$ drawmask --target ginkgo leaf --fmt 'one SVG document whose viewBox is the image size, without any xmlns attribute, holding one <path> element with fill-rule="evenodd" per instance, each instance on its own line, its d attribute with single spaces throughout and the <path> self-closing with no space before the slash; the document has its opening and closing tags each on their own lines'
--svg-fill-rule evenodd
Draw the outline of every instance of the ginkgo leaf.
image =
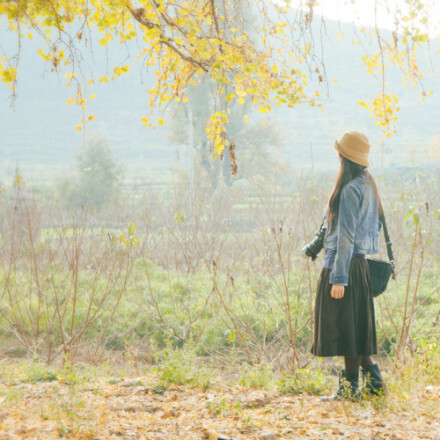
<svg viewBox="0 0 440 440">
<path fill-rule="evenodd" d="M 270 107 L 266 106 L 262 106 L 264 107 L 260 107 L 258 110 L 259 112 L 263 114 L 269 112 L 271 110 Z"/>
<path fill-rule="evenodd" d="M 41 48 L 38 48 L 38 52 L 40 55 L 44 60 L 48 60 L 48 56 L 45 54 L 44 53 Z"/>
<path fill-rule="evenodd" d="M 128 73 L 126 72 L 130 71 L 130 67 L 126 65 L 126 66 L 119 67 L 115 67 L 113 71 L 113 73 L 117 76 L 121 76 L 123 74 Z"/>
</svg>

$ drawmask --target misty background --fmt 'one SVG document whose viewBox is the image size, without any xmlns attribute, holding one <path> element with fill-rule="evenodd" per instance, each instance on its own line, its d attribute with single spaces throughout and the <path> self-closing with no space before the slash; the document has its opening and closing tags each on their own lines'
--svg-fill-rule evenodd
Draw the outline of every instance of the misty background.
<svg viewBox="0 0 440 440">
<path fill-rule="evenodd" d="M 89 123 L 85 132 L 76 130 L 82 116 L 81 109 L 75 105 L 67 105 L 66 100 L 75 95 L 75 86 L 67 87 L 64 72 L 54 73 L 38 54 L 39 42 L 25 38 L 22 42 L 18 77 L 17 98 L 11 105 L 10 89 L 4 84 L 0 89 L 0 181 L 8 182 L 18 166 L 27 179 L 50 183 L 52 179 L 74 172 L 75 158 L 89 139 L 99 137 L 106 140 L 117 160 L 124 168 L 126 178 L 154 181 L 168 180 L 176 168 L 187 169 L 190 155 L 188 148 L 188 126 L 183 111 L 177 106 L 171 107 L 164 117 L 166 124 L 155 130 L 143 126 L 141 119 L 148 114 L 148 91 L 155 83 L 154 72 L 146 72 L 142 63 L 131 63 L 132 70 L 111 82 L 100 84 L 97 77 L 113 72 L 113 65 L 121 65 L 128 56 L 134 61 L 138 53 L 135 41 L 125 47 L 117 42 L 105 48 L 92 48 L 91 69 L 94 73 L 94 84 L 85 94 L 86 98 L 94 92 L 96 99 L 87 101 L 86 115 L 93 114 L 96 119 Z M 238 178 L 242 177 L 244 162 L 257 152 L 252 149 L 263 148 L 267 157 L 275 158 L 278 163 L 297 170 L 337 169 L 337 163 L 333 143 L 346 130 L 355 129 L 366 133 L 372 142 L 371 168 L 435 166 L 440 159 L 440 136 L 436 114 L 440 105 L 438 72 L 428 53 L 421 53 L 419 63 L 424 75 L 424 90 L 434 92 L 422 102 L 422 88 L 404 87 L 401 73 L 391 68 L 386 73 L 387 89 L 399 97 L 397 133 L 388 139 L 374 123 L 367 110 L 357 105 L 358 101 L 369 101 L 381 90 L 380 79 L 369 76 L 361 61 L 363 55 L 374 50 L 375 39 L 371 39 L 369 48 L 357 43 L 361 30 L 356 26 L 314 17 L 315 31 L 322 36 L 322 41 L 315 41 L 315 51 L 323 60 L 323 83 L 310 85 L 310 90 L 319 90 L 322 108 L 299 105 L 292 109 L 278 108 L 263 118 L 250 107 L 246 149 L 241 141 L 232 134 L 231 139 L 236 141 L 238 172 Z M 0 30 L 0 46 L 12 55 L 16 49 L 16 35 L 8 31 L 4 23 Z M 194 116 L 194 125 L 202 125 L 209 116 L 209 109 Z M 231 124 L 242 124 L 243 113 L 238 113 L 236 122 L 232 119 Z M 204 140 L 196 136 L 195 145 L 196 150 Z M 267 129 L 265 134 L 259 129 L 261 119 Z M 264 147 L 252 145 L 258 137 Z M 211 155 L 204 160 L 213 161 Z M 433 42 L 432 53 L 437 48 Z M 95 66 L 106 66 L 103 70 Z"/>
</svg>

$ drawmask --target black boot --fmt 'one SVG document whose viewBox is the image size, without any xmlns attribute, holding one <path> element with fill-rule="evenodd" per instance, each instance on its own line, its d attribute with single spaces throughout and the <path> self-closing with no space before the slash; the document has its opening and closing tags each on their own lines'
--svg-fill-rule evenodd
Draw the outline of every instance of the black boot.
<svg viewBox="0 0 440 440">
<path fill-rule="evenodd" d="M 374 364 L 361 369 L 365 380 L 365 386 L 363 390 L 366 394 L 379 396 L 380 395 L 385 395 L 386 389 L 379 367 L 377 363 Z"/>
<path fill-rule="evenodd" d="M 336 393 L 329 397 L 322 397 L 320 401 L 339 400 L 349 400 L 356 401 L 360 399 L 361 395 L 359 391 L 359 372 L 346 372 L 345 370 L 341 370 L 339 377 L 339 387 Z"/>
</svg>

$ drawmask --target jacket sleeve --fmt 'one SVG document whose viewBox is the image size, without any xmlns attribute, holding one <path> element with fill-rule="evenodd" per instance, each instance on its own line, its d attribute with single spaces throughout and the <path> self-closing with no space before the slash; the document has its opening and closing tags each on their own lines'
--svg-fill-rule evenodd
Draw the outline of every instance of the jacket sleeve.
<svg viewBox="0 0 440 440">
<path fill-rule="evenodd" d="M 354 248 L 354 243 L 361 203 L 363 195 L 359 188 L 350 183 L 345 186 L 341 192 L 340 202 L 338 216 L 338 231 L 337 252 L 333 268 L 330 277 L 330 284 L 347 285 L 349 276 L 348 277 L 349 268 Z"/>
</svg>

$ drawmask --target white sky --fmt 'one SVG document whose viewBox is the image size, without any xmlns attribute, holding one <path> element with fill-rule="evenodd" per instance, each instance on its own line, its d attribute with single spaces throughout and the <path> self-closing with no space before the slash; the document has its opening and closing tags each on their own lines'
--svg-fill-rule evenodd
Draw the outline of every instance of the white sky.
<svg viewBox="0 0 440 440">
<path fill-rule="evenodd" d="M 394 23 L 396 11 L 400 11 L 400 19 L 408 13 L 408 6 L 406 0 L 315 0 L 314 11 L 320 15 L 322 15 L 329 19 L 339 20 L 343 22 L 355 23 L 359 25 L 371 26 L 375 26 L 375 10 L 377 7 L 377 23 L 380 28 L 387 28 L 391 30 L 395 29 Z M 426 7 L 423 10 L 428 12 L 428 17 L 430 21 L 429 28 L 429 33 L 433 36 L 439 35 L 440 15 L 440 0 L 421 0 Z M 295 8 L 301 7 L 305 8 L 308 0 L 290 0 L 291 6 Z"/>
</svg>

